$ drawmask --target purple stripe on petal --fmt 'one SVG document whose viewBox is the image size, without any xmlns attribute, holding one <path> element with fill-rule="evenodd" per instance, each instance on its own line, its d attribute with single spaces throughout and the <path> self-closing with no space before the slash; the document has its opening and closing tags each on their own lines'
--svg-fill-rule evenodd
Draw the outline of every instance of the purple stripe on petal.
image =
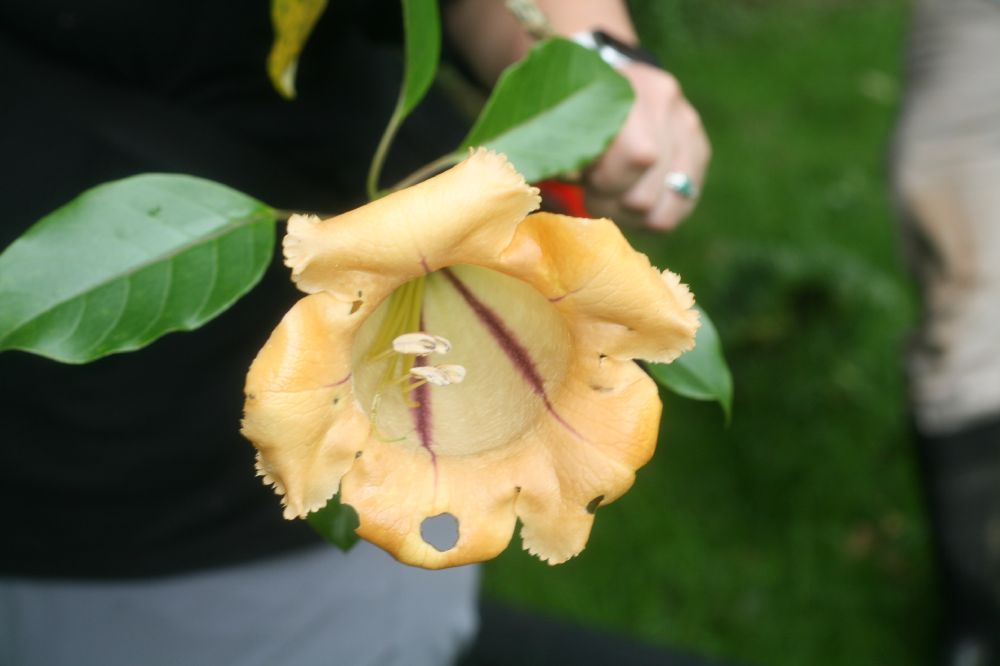
<svg viewBox="0 0 1000 666">
<path fill-rule="evenodd" d="M 416 406 L 411 408 L 411 412 L 416 430 L 421 442 L 421 445 L 433 455 L 432 420 L 430 402 L 430 385 L 425 383 L 412 391 Z M 427 357 L 418 356 L 414 360 L 413 367 L 427 366 Z"/>
<path fill-rule="evenodd" d="M 576 437 L 584 441 L 589 441 L 561 416 L 554 408 L 545 391 L 542 379 L 529 352 L 516 338 L 497 313 L 477 298 L 461 280 L 449 269 L 445 268 L 440 271 L 449 281 L 473 311 L 529 385 L 542 400 L 547 410 L 554 419 Z"/>
<path fill-rule="evenodd" d="M 573 435 L 583 441 L 590 442 L 571 425 L 556 411 L 547 397 L 544 397 L 544 403 L 548 411 L 555 420 Z"/>
<path fill-rule="evenodd" d="M 495 312 L 475 296 L 461 280 L 449 269 L 444 269 L 440 271 L 450 282 L 473 311 L 514 365 L 531 388 L 548 403 L 542 379 L 527 349 L 518 341 L 513 333 Z"/>
<path fill-rule="evenodd" d="M 431 412 L 431 404 L 430 385 L 426 383 L 413 390 L 413 399 L 418 404 L 410 410 L 416 431 L 422 446 L 430 454 L 434 473 L 435 489 L 437 485 L 438 471 L 436 454 L 433 448 L 433 424 Z M 414 359 L 413 367 L 419 367 L 427 365 L 428 361 L 426 356 L 419 356 Z M 420 324 L 421 331 L 425 328 L 423 314 L 421 311 Z"/>
<path fill-rule="evenodd" d="M 556 303 L 562 300 L 567 297 L 572 295 L 578 292 L 580 288 L 574 289 L 563 294 L 555 297 L 551 297 L 547 300 L 552 303 Z"/>
<path fill-rule="evenodd" d="M 331 388 L 339 386 L 344 384 L 349 381 L 352 377 L 352 373 L 349 372 L 345 377 L 331 384 L 323 385 L 323 388 Z"/>
</svg>

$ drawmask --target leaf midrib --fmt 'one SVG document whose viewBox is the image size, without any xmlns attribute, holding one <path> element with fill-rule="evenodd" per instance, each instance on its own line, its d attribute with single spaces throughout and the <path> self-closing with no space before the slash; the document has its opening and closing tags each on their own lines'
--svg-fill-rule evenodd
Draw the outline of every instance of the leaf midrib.
<svg viewBox="0 0 1000 666">
<path fill-rule="evenodd" d="M 207 235 L 194 238 L 168 251 L 159 254 L 97 282 L 88 285 L 54 302 L 47 307 L 34 313 L 11 328 L 0 340 L 1 344 L 29 324 L 59 307 L 82 296 L 107 286 L 112 283 L 129 277 L 158 263 L 173 260 L 178 256 L 200 245 L 214 242 L 229 234 L 275 217 L 275 210 L 267 208 L 244 218 L 239 218 Z"/>
<path fill-rule="evenodd" d="M 540 119 L 556 113 L 556 112 L 582 94 L 589 93 L 592 89 L 606 85 L 607 81 L 595 80 L 575 90 L 555 104 L 548 107 L 539 113 L 523 120 L 523 121 L 504 132 L 482 141 L 484 145 L 491 142 L 496 142 L 509 135 L 518 132 L 526 125 L 535 123 Z M 468 148 L 474 144 L 463 141 L 462 148 Z"/>
</svg>

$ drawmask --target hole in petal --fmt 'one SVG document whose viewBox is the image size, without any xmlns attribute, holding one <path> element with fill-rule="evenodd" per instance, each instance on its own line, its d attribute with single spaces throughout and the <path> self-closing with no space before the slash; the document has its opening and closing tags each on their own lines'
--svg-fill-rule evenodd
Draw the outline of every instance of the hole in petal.
<svg viewBox="0 0 1000 666">
<path fill-rule="evenodd" d="M 599 507 L 605 496 L 603 495 L 599 495 L 593 499 L 587 504 L 586 508 L 587 512 L 591 514 L 595 514 L 598 507 Z"/>
<path fill-rule="evenodd" d="M 424 519 L 421 524 L 421 536 L 424 541 L 440 552 L 445 552 L 452 549 L 457 543 L 459 536 L 459 522 L 451 513 L 443 513 Z"/>
</svg>

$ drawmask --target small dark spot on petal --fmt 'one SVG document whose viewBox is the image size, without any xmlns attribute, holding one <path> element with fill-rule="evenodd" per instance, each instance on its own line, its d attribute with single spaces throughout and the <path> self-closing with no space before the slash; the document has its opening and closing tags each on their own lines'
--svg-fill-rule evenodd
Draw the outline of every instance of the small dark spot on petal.
<svg viewBox="0 0 1000 666">
<path fill-rule="evenodd" d="M 352 302 L 351 309 L 349 314 L 355 314 L 363 305 L 364 301 L 359 299 Z"/>
<path fill-rule="evenodd" d="M 253 400 L 256 398 L 255 394 L 251 392 L 252 393 L 247 393 L 246 396 L 247 400 Z"/>
<path fill-rule="evenodd" d="M 612 387 L 601 386 L 597 385 L 590 385 L 590 388 L 595 391 L 602 393 L 607 393 L 613 391 Z"/>
<path fill-rule="evenodd" d="M 333 399 L 332 404 L 335 406 L 339 404 L 341 398 L 339 397 L 341 396 L 335 396 Z"/>
<path fill-rule="evenodd" d="M 355 453 L 355 459 L 362 457 L 363 453 L 363 451 L 360 451 L 360 450 Z"/>
<path fill-rule="evenodd" d="M 586 508 L 587 512 L 591 514 L 595 514 L 598 507 L 599 507 L 605 496 L 603 495 L 599 495 L 593 499 L 587 504 Z"/>
</svg>

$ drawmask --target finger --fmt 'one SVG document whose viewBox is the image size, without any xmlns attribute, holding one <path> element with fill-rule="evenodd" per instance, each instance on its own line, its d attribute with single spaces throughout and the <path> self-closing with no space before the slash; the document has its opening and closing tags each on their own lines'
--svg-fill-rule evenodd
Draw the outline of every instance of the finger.
<svg viewBox="0 0 1000 666">
<path fill-rule="evenodd" d="M 684 153 L 700 154 L 704 152 L 700 148 L 706 139 L 696 112 L 685 100 L 681 99 L 672 108 L 664 121 L 665 129 L 661 144 L 660 159 L 638 180 L 633 188 L 623 194 L 623 203 L 625 207 L 639 213 L 648 213 L 654 209 L 659 202 L 663 192 L 665 175 L 671 170 L 671 166 L 681 160 L 680 155 Z"/>
<path fill-rule="evenodd" d="M 651 229 L 667 230 L 675 227 L 694 210 L 701 191 L 704 187 L 707 169 L 711 155 L 710 145 L 698 118 L 692 108 L 690 117 L 686 118 L 681 129 L 685 138 L 678 150 L 675 158 L 667 168 L 655 170 L 659 178 L 659 187 L 655 204 L 649 208 L 646 217 L 646 225 Z M 693 197 L 685 196 L 683 192 L 678 192 L 666 182 L 668 175 L 673 172 L 678 172 L 686 175 L 692 182 L 696 190 Z"/>
<path fill-rule="evenodd" d="M 707 161 L 691 153 L 681 153 L 673 166 L 664 176 L 663 188 L 656 203 L 646 216 L 645 223 L 648 228 L 658 230 L 671 230 L 692 213 L 697 204 L 703 186 Z M 692 182 L 696 191 L 691 195 L 686 195 L 666 183 L 667 176 L 673 172 L 685 174 Z"/>
<path fill-rule="evenodd" d="M 645 216 L 655 207 L 662 193 L 664 178 L 668 170 L 668 166 L 677 160 L 678 147 L 674 143 L 671 136 L 669 144 L 665 144 L 663 150 L 663 158 L 648 169 L 636 182 L 633 187 L 621 195 L 621 202 L 623 207 L 635 214 Z"/>
<path fill-rule="evenodd" d="M 661 132 L 656 123 L 652 122 L 645 110 L 633 107 L 633 110 L 609 148 L 601 157 L 585 174 L 586 182 L 590 189 L 601 195 L 621 195 L 632 188 L 649 168 L 663 157 Z"/>
<path fill-rule="evenodd" d="M 679 223 L 693 212 L 697 200 L 685 198 L 670 190 L 666 190 L 661 196 L 654 208 L 645 216 L 644 223 L 647 228 L 660 231 L 668 231 L 677 227 Z"/>
</svg>

